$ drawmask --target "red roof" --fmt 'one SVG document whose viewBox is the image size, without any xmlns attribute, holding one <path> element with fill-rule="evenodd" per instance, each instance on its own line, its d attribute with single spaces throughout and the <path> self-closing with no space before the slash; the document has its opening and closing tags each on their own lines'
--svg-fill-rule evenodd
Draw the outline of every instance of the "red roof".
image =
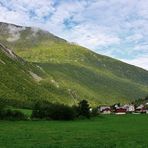
<svg viewBox="0 0 148 148">
<path fill-rule="evenodd" d="M 110 108 L 106 108 L 102 110 L 102 112 L 107 111 L 111 111 L 111 109 Z"/>
<path fill-rule="evenodd" d="M 128 111 L 124 108 L 118 108 L 114 111 L 120 113 Z"/>
</svg>

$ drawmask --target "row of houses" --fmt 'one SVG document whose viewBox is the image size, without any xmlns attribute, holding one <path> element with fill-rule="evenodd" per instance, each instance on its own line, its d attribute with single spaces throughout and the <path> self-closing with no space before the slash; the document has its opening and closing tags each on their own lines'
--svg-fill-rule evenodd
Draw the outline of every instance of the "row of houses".
<svg viewBox="0 0 148 148">
<path fill-rule="evenodd" d="M 110 113 L 119 114 L 123 114 L 130 113 L 137 114 L 141 114 L 143 113 L 148 114 L 148 107 L 147 109 L 148 103 L 144 104 L 142 104 L 136 107 L 136 106 L 132 104 L 128 104 L 121 106 L 117 104 L 113 106 L 102 106 L 98 107 L 98 112 L 102 114 L 112 114 Z"/>
</svg>

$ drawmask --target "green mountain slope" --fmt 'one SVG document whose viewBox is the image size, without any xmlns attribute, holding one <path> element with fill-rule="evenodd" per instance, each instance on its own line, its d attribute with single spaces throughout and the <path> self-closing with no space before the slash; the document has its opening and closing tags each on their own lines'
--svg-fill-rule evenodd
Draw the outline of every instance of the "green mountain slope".
<svg viewBox="0 0 148 148">
<path fill-rule="evenodd" d="M 40 80 L 41 82 L 45 77 L 46 79 L 46 74 L 41 68 L 36 66 L 35 64 L 26 62 L 26 61 L 16 55 L 9 49 L 2 44 L 0 42 L 0 101 L 4 101 L 8 103 L 8 105 L 12 105 L 26 107 L 31 107 L 35 101 L 40 100 L 46 100 L 54 102 L 60 102 L 61 100 L 57 94 L 51 94 L 53 93 L 49 91 L 55 87 L 51 85 L 50 86 L 50 90 L 40 84 Z"/>
<path fill-rule="evenodd" d="M 35 77 L 37 73 L 41 77 L 40 81 L 36 82 L 32 81 L 32 87 L 39 87 L 38 95 L 32 98 L 31 95 L 36 89 L 32 88 L 24 82 L 19 82 L 18 87 L 25 84 L 29 86 L 30 90 L 27 96 L 25 91 L 24 91 L 18 99 L 24 99 L 28 100 L 33 99 L 43 99 L 51 101 L 56 101 L 71 104 L 76 103 L 82 99 L 87 99 L 93 104 L 111 104 L 117 102 L 126 102 L 146 96 L 148 93 L 148 71 L 134 66 L 129 65 L 114 59 L 104 56 L 95 53 L 85 48 L 78 45 L 72 44 L 49 33 L 36 28 L 23 27 L 4 23 L 0 23 L 0 42 L 12 49 L 18 55 L 28 61 L 27 64 L 35 67 L 32 75 Z M 6 88 L 0 88 L 0 91 L 8 92 Z M 0 67 L 1 72 L 9 70 L 5 69 L 5 70 Z M 17 80 L 16 75 L 10 77 Z M 10 80 L 10 84 L 15 85 L 15 83 Z M 17 72 L 20 72 L 20 68 L 18 66 Z M 25 98 L 21 96 L 25 94 Z M 23 69 L 26 66 L 22 66 Z M 3 82 L 4 86 L 6 84 Z M 43 91 L 39 90 L 43 89 Z"/>
</svg>

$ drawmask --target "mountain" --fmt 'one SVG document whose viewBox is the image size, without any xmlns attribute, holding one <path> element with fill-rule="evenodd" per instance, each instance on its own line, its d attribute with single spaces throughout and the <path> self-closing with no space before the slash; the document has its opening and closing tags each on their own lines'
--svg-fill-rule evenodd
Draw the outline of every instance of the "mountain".
<svg viewBox="0 0 148 148">
<path fill-rule="evenodd" d="M 3 45 L 1 43 L 0 45 L 0 100 L 1 102 L 4 101 L 8 103 L 8 104 L 12 104 L 15 106 L 27 106 L 31 105 L 31 102 L 35 101 L 35 97 L 37 99 L 52 98 L 51 94 L 47 90 L 42 87 L 38 85 L 38 83 L 42 78 L 45 74 L 37 67 L 27 62 L 15 54 L 9 49 Z"/>
<path fill-rule="evenodd" d="M 148 71 L 144 70 L 144 69 L 127 64 L 115 59 L 95 53 L 90 50 L 60 38 L 46 31 L 44 31 L 38 28 L 30 27 L 24 27 L 0 22 L 0 43 L 17 54 L 17 58 L 13 59 L 7 54 L 3 52 L 1 46 L 0 69 L 2 76 L 0 83 L 0 98 L 4 98 L 12 100 L 24 101 L 24 102 L 37 100 L 41 99 L 68 104 L 76 103 L 82 99 L 87 99 L 92 105 L 106 104 L 110 104 L 118 102 L 124 103 L 136 99 L 145 97 L 148 93 Z"/>
</svg>

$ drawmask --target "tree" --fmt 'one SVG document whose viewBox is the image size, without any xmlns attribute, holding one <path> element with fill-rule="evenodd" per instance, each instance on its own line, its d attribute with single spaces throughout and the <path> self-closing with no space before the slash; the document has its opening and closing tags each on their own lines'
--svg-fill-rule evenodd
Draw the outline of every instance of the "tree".
<svg viewBox="0 0 148 148">
<path fill-rule="evenodd" d="M 96 117 L 94 116 L 98 116 L 98 107 L 94 107 L 96 108 L 92 108 L 91 116 Z"/>
<path fill-rule="evenodd" d="M 147 97 L 146 95 L 145 100 L 148 100 L 148 96 Z"/>
<path fill-rule="evenodd" d="M 56 120 L 73 120 L 74 119 L 76 115 L 75 111 L 72 107 L 62 104 L 53 104 L 51 109 L 50 114 L 51 119 Z"/>
<path fill-rule="evenodd" d="M 51 112 L 52 104 L 46 101 L 37 101 L 34 106 L 32 114 L 33 119 L 34 118 L 38 118 L 42 119 L 49 118 L 49 113 Z"/>
<path fill-rule="evenodd" d="M 57 103 L 55 104 L 43 101 L 39 101 L 41 102 L 37 102 L 34 107 L 33 110 L 32 114 L 32 118 L 36 118 L 43 119 L 52 120 L 50 119 L 55 120 L 73 120 L 76 116 L 75 110 L 71 107 L 63 104 L 59 104 Z"/>
<path fill-rule="evenodd" d="M 83 116 L 89 118 L 90 117 L 90 113 L 89 109 L 90 109 L 88 102 L 85 100 L 83 100 L 79 102 L 78 107 L 79 116 Z"/>
</svg>

